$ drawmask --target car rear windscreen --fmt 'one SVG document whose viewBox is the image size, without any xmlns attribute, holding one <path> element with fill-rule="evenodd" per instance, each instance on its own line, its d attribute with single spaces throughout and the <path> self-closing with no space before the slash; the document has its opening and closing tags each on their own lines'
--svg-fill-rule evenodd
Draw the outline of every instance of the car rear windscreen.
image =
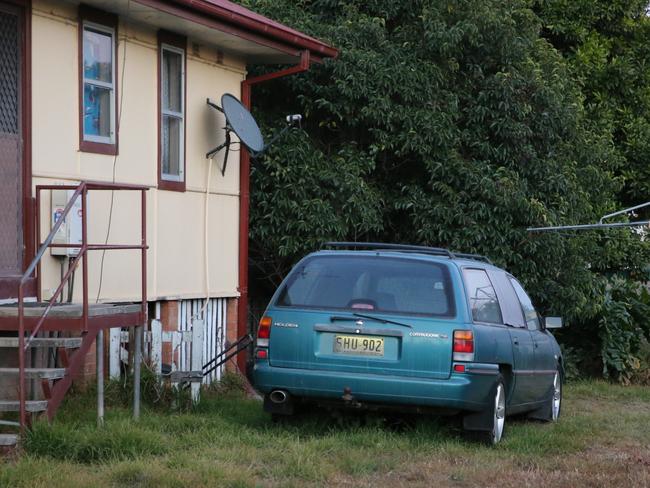
<svg viewBox="0 0 650 488">
<path fill-rule="evenodd" d="M 453 294 L 447 267 L 442 264 L 412 259 L 389 258 L 384 256 L 328 256 L 313 256 L 300 263 L 291 273 L 276 302 L 276 306 L 322 309 L 334 309 L 356 311 L 376 311 L 380 312 L 442 316 L 454 316 Z"/>
</svg>

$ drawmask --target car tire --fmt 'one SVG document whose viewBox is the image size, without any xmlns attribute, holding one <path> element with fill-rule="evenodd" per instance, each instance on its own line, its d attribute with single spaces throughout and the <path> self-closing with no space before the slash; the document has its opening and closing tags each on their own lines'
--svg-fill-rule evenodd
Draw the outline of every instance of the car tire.
<svg viewBox="0 0 650 488">
<path fill-rule="evenodd" d="M 492 446 L 497 444 L 501 441 L 504 432 L 506 415 L 506 400 L 507 391 L 503 377 L 499 375 L 496 380 L 490 396 L 490 401 L 488 409 L 480 414 L 480 428 L 477 424 L 469 429 L 474 431 L 472 437 L 479 441 Z M 464 427 L 468 430 L 467 416 L 464 420 Z"/>
<path fill-rule="evenodd" d="M 528 414 L 529 418 L 543 421 L 544 422 L 557 422 L 561 413 L 563 384 L 563 379 L 561 367 L 558 365 L 553 378 L 553 382 L 550 394 L 548 399 L 542 407 Z"/>
<path fill-rule="evenodd" d="M 491 445 L 497 445 L 502 439 L 505 426 L 506 412 L 506 388 L 503 380 L 500 376 L 499 379 L 494 390 L 493 399 L 493 414 L 492 419 L 493 423 L 491 431 L 485 433 L 487 442 Z"/>
</svg>

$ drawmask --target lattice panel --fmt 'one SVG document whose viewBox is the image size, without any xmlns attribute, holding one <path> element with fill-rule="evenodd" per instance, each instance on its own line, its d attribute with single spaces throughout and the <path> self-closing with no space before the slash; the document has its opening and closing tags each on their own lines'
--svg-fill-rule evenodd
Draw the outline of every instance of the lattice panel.
<svg viewBox="0 0 650 488">
<path fill-rule="evenodd" d="M 22 243 L 22 207 L 21 202 L 22 194 L 20 100 L 20 45 L 19 16 L 10 12 L 0 11 L 0 276 L 16 275 L 21 273 Z"/>
</svg>

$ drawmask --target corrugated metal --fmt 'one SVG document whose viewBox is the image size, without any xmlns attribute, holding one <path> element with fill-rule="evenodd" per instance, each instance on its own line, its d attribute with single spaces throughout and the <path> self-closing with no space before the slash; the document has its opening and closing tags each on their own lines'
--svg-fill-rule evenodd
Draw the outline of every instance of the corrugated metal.
<svg viewBox="0 0 650 488">
<path fill-rule="evenodd" d="M 203 320 L 204 333 L 203 354 L 202 364 L 207 364 L 223 351 L 226 331 L 226 313 L 227 299 L 219 298 L 209 299 L 206 309 L 201 311 L 205 303 L 204 299 L 180 301 L 178 323 L 180 332 L 192 330 L 192 318 Z M 191 371 L 191 343 L 182 341 L 178 351 L 178 370 Z M 223 370 L 223 365 L 204 378 L 203 384 L 208 384 L 220 380 Z"/>
</svg>

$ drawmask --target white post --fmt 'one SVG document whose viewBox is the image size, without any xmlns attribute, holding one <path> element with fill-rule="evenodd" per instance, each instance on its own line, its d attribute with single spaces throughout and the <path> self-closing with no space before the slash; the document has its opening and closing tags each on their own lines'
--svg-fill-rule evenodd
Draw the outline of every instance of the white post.
<svg viewBox="0 0 650 488">
<path fill-rule="evenodd" d="M 191 371 L 202 371 L 203 365 L 203 349 L 204 327 L 204 321 L 199 319 L 192 321 L 192 333 L 191 356 Z M 200 395 L 201 382 L 192 381 L 191 385 L 192 399 L 194 403 L 199 403 Z"/>
<path fill-rule="evenodd" d="M 120 354 L 121 342 L 121 329 L 117 327 L 109 329 L 110 333 L 109 338 L 109 379 L 120 379 L 121 367 L 121 358 Z"/>
<path fill-rule="evenodd" d="M 151 320 L 151 361 L 156 375 L 161 379 L 162 373 L 162 324 L 160 320 Z"/>
</svg>

